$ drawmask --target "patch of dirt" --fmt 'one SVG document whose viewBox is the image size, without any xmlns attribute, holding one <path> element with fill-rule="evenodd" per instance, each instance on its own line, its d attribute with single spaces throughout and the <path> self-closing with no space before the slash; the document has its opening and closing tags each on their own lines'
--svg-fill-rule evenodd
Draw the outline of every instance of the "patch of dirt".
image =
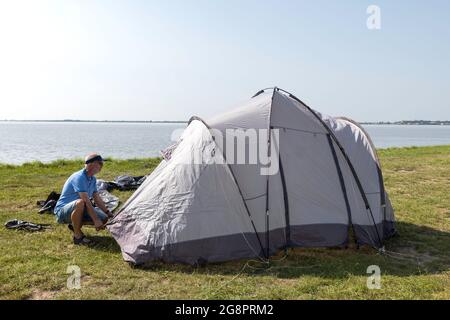
<svg viewBox="0 0 450 320">
<path fill-rule="evenodd" d="M 30 296 L 26 299 L 29 300 L 51 300 L 56 295 L 57 291 L 47 291 L 38 289 L 34 289 Z"/>
<path fill-rule="evenodd" d="M 408 174 L 414 173 L 417 171 L 414 169 L 400 169 L 395 171 L 397 172 L 395 173 L 399 173 Z"/>
<path fill-rule="evenodd" d="M 96 289 L 100 289 L 105 290 L 109 288 L 111 284 L 109 281 L 96 281 L 96 279 L 89 275 L 82 275 L 80 281 L 80 285 L 83 290 L 83 288 L 87 288 L 90 290 Z"/>
<path fill-rule="evenodd" d="M 430 254 L 426 252 L 422 253 L 418 252 L 415 248 L 411 247 L 399 247 L 394 250 L 394 251 L 399 254 L 399 257 L 403 257 L 409 259 L 413 259 L 415 260 L 421 265 L 432 262 L 440 258 L 433 256 Z"/>
</svg>

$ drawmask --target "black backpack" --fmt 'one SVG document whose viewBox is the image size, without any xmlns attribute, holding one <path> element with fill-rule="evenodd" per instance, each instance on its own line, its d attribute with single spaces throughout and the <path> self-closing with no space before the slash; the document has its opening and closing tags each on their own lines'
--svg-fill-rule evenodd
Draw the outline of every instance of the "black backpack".
<svg viewBox="0 0 450 320">
<path fill-rule="evenodd" d="M 60 194 L 53 191 L 52 191 L 44 202 L 42 199 L 41 201 L 37 201 L 37 205 L 41 207 L 39 211 L 37 212 L 40 214 L 42 214 L 46 212 L 51 213 L 53 213 L 56 204 L 60 197 Z"/>
</svg>

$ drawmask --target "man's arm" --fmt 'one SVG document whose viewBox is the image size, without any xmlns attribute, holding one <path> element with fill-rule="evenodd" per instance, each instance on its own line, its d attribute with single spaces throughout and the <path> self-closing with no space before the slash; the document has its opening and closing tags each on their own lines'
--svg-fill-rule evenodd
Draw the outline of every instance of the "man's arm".
<svg viewBox="0 0 450 320">
<path fill-rule="evenodd" d="M 89 215 L 94 223 L 94 226 L 98 229 L 102 228 L 103 227 L 103 223 L 97 216 L 95 212 L 92 204 L 86 192 L 79 192 L 80 198 L 85 202 L 85 206 Z"/>
<path fill-rule="evenodd" d="M 98 192 L 94 192 L 93 197 L 95 204 L 105 213 L 110 217 L 112 217 L 112 214 L 103 201 Z"/>
</svg>

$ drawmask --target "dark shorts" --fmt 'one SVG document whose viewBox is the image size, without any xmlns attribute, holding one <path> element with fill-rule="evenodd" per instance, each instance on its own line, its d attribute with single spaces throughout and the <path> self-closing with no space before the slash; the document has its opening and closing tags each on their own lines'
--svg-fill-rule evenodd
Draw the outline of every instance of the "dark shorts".
<svg viewBox="0 0 450 320">
<path fill-rule="evenodd" d="M 55 212 L 57 222 L 62 224 L 66 224 L 71 223 L 71 215 L 72 213 L 75 209 L 77 200 L 74 201 L 69 203 Z M 102 221 L 103 221 L 108 218 L 107 214 L 106 214 L 99 208 L 94 206 L 94 210 L 98 218 Z M 88 222 L 92 222 L 92 220 L 89 214 L 88 213 L 86 207 L 83 216 L 83 221 Z"/>
</svg>

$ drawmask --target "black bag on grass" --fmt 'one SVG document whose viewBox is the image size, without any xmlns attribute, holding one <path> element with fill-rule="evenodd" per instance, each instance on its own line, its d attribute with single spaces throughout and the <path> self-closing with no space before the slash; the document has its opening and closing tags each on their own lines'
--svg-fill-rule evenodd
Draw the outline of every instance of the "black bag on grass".
<svg viewBox="0 0 450 320">
<path fill-rule="evenodd" d="M 58 200 L 59 200 L 60 196 L 60 194 L 54 191 L 52 191 L 44 202 L 42 199 L 41 201 L 37 201 L 37 205 L 41 206 L 41 209 L 37 212 L 40 214 L 42 214 L 46 212 L 54 214 L 54 209 Z"/>
</svg>

